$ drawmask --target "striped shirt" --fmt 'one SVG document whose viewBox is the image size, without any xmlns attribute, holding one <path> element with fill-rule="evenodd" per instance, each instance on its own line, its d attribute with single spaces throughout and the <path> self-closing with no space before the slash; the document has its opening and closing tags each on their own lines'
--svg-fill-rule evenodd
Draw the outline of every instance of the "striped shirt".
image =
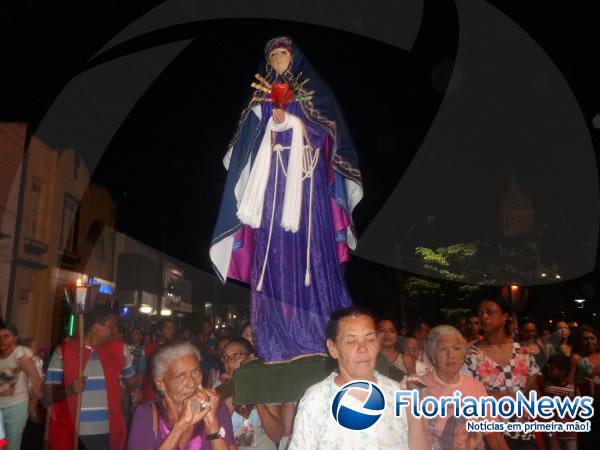
<svg viewBox="0 0 600 450">
<path fill-rule="evenodd" d="M 544 390 L 545 395 L 552 397 L 557 396 L 561 398 L 567 397 L 574 400 L 576 393 L 575 385 L 571 383 L 568 383 L 562 386 L 549 383 L 545 383 Z M 558 432 L 556 437 L 560 440 L 577 440 L 577 432 Z M 553 419 L 555 420 L 564 422 L 568 422 L 573 419 L 571 419 L 566 416 L 562 419 L 557 416 Z"/>
<path fill-rule="evenodd" d="M 83 375 L 86 377 L 85 387 L 82 395 L 82 399 L 80 417 L 80 435 L 84 436 L 88 435 L 109 434 L 109 426 L 108 403 L 103 369 L 97 353 L 92 348 L 88 347 L 91 351 L 88 361 L 84 369 Z M 58 385 L 63 384 L 63 362 L 59 346 L 53 354 L 48 369 L 46 380 L 46 384 L 53 385 Z M 124 379 L 136 374 L 132 364 L 132 357 L 126 346 L 124 346 L 124 367 L 121 372 L 121 378 Z"/>
</svg>

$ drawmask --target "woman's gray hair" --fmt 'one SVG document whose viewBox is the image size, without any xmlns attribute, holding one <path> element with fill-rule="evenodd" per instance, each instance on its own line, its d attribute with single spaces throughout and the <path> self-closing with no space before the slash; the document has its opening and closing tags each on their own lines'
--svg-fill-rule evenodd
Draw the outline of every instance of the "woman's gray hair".
<svg viewBox="0 0 600 450">
<path fill-rule="evenodd" d="M 453 336 L 458 338 L 463 348 L 466 348 L 466 343 L 461 333 L 458 329 L 453 326 L 447 325 L 440 325 L 433 328 L 430 332 L 427 340 L 425 344 L 425 349 L 432 362 L 436 363 L 435 362 L 435 354 L 437 346 L 438 341 L 441 337 L 446 336 Z"/>
<path fill-rule="evenodd" d="M 200 362 L 200 356 L 198 350 L 191 343 L 179 343 L 177 344 L 172 344 L 161 347 L 152 358 L 152 370 L 153 378 L 158 379 L 162 378 L 164 374 L 172 363 L 181 358 L 187 356 L 195 356 Z"/>
</svg>

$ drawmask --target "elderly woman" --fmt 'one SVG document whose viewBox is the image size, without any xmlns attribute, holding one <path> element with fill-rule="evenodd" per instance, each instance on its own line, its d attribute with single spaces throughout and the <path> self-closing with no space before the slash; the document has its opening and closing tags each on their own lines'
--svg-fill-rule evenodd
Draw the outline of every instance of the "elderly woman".
<svg viewBox="0 0 600 450">
<path fill-rule="evenodd" d="M 433 364 L 434 370 L 421 378 L 426 387 L 423 394 L 435 397 L 452 396 L 455 391 L 460 391 L 463 396 L 483 397 L 487 395 L 484 384 L 460 373 L 464 362 L 466 346 L 464 339 L 460 331 L 454 327 L 446 325 L 442 325 L 434 328 L 430 333 L 426 342 L 425 349 Z M 426 422 L 434 450 L 449 450 L 484 449 L 484 439 L 489 449 L 509 449 L 501 433 L 479 433 L 467 432 L 465 417 L 456 418 L 452 413 L 446 417 L 436 417 Z"/>
<path fill-rule="evenodd" d="M 154 356 L 152 370 L 154 381 L 161 394 L 161 399 L 147 402 L 137 407 L 134 413 L 129 438 L 128 449 L 133 450 L 226 450 L 235 449 L 233 434 L 229 412 L 213 389 L 202 389 L 202 375 L 199 355 L 195 347 L 188 343 L 166 345 L 159 349 Z"/>
</svg>

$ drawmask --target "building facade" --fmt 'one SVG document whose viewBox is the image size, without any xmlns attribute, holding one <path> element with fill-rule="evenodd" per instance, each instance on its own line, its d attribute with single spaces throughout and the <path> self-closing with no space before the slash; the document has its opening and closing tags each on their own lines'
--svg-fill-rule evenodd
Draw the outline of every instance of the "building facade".
<svg viewBox="0 0 600 450">
<path fill-rule="evenodd" d="M 26 124 L 0 124 L 0 134 L 3 138 L 0 155 L 3 161 L 7 158 L 12 163 L 3 166 L 2 205 L 2 231 L 7 237 L 2 240 L 2 293 L 2 317 L 19 327 L 21 337 L 36 337 L 43 346 L 55 345 L 61 333 L 60 328 L 69 312 L 64 293 L 64 285 L 92 279 L 102 281 L 110 290 L 112 284 L 112 267 L 114 259 L 114 225 L 117 207 L 107 190 L 90 184 L 90 172 L 74 150 L 58 152 L 33 135 L 26 145 Z"/>
<path fill-rule="evenodd" d="M 118 206 L 106 189 L 91 183 L 91 175 L 85 163 L 74 150 L 57 151 L 35 136 L 28 138 L 26 123 L 0 123 L 0 284 L 0 313 L 3 319 L 16 324 L 22 338 L 35 337 L 43 348 L 54 347 L 68 332 L 72 312 L 66 300 L 65 287 L 78 283 L 96 285 L 96 301 L 118 307 L 124 324 L 145 324 L 146 328 L 163 316 L 173 315 L 183 326 L 197 329 L 203 316 L 211 318 L 215 326 L 231 326 L 248 315 L 249 290 L 233 283 L 221 284 L 215 275 L 193 267 L 115 230 Z"/>
</svg>

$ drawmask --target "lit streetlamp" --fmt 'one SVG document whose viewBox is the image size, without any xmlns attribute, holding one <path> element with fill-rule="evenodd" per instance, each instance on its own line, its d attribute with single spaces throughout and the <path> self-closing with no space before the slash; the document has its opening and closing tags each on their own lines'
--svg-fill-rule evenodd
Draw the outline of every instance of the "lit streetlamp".
<svg viewBox="0 0 600 450">
<path fill-rule="evenodd" d="M 65 285 L 64 290 L 66 298 L 70 306 L 73 315 L 77 315 L 78 327 L 78 344 L 79 348 L 78 369 L 78 378 L 81 378 L 83 374 L 83 345 L 84 323 L 84 313 L 91 311 L 95 304 L 96 298 L 98 291 L 99 285 L 84 284 L 81 279 L 78 279 L 74 285 Z M 77 393 L 77 404 L 75 422 L 75 429 L 73 446 L 74 450 L 78 450 L 79 442 L 80 416 L 82 397 L 82 393 Z"/>
<path fill-rule="evenodd" d="M 153 310 L 152 306 L 144 304 L 145 305 L 141 305 L 139 309 L 140 313 L 145 314 L 150 314 L 154 311 Z"/>
<path fill-rule="evenodd" d="M 579 298 L 577 299 L 575 299 L 574 302 L 576 303 L 576 307 L 579 309 L 583 309 L 584 308 L 584 304 L 586 300 L 587 299 Z"/>
</svg>

